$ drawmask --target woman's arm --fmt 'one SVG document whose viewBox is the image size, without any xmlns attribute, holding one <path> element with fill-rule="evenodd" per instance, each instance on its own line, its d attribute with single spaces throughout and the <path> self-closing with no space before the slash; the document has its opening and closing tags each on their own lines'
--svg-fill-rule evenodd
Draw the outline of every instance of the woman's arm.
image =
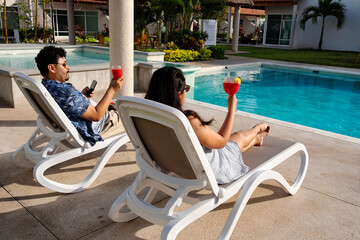
<svg viewBox="0 0 360 240">
<path fill-rule="evenodd" d="M 220 135 L 225 136 L 229 136 L 229 140 L 232 132 L 234 121 L 236 108 L 237 106 L 237 99 L 235 95 L 229 96 L 231 95 L 229 95 L 227 103 L 228 111 L 225 119 L 221 127 L 218 132 Z"/>
<path fill-rule="evenodd" d="M 222 148 L 226 145 L 230 138 L 232 131 L 234 120 L 236 108 L 237 100 L 235 96 L 229 96 L 228 103 L 228 112 L 220 130 L 217 132 L 212 129 L 206 125 L 202 125 L 200 120 L 190 115 L 188 118 L 199 140 L 200 144 L 206 147 L 215 149 L 216 148 Z"/>
</svg>

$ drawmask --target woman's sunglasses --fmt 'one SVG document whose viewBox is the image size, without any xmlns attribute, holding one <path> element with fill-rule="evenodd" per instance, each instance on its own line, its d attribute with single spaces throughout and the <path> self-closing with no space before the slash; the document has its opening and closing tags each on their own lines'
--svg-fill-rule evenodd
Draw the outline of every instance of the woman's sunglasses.
<svg viewBox="0 0 360 240">
<path fill-rule="evenodd" d="M 183 92 L 185 90 L 187 93 L 190 89 L 190 85 L 186 85 L 186 86 L 178 91 Z"/>
</svg>

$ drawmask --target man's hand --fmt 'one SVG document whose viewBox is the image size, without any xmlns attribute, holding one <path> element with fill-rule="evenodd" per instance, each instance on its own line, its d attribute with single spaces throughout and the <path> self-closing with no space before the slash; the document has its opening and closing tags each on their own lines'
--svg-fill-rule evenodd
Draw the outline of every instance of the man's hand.
<svg viewBox="0 0 360 240">
<path fill-rule="evenodd" d="M 123 76 L 119 77 L 121 78 L 115 80 L 115 79 L 112 78 L 112 80 L 110 82 L 109 88 L 111 88 L 116 92 L 120 90 L 123 86 L 125 83 L 124 78 L 123 80 Z"/>
<path fill-rule="evenodd" d="M 90 93 L 90 95 L 87 95 L 87 90 L 88 92 L 89 88 L 88 86 L 84 88 L 81 92 L 83 94 L 87 97 L 90 98 L 92 98 L 94 95 L 95 90 Z"/>
</svg>

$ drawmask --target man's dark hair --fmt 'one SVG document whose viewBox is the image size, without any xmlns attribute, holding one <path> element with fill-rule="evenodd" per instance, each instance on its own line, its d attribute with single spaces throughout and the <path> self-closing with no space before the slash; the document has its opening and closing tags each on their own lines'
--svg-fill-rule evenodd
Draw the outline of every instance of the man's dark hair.
<svg viewBox="0 0 360 240">
<path fill-rule="evenodd" d="M 40 51 L 36 57 L 35 58 L 36 63 L 41 75 L 45 77 L 48 73 L 48 65 L 51 64 L 56 64 L 58 63 L 58 59 L 64 57 L 66 58 L 66 50 L 60 47 L 51 46 L 47 46 L 40 50 Z"/>
</svg>

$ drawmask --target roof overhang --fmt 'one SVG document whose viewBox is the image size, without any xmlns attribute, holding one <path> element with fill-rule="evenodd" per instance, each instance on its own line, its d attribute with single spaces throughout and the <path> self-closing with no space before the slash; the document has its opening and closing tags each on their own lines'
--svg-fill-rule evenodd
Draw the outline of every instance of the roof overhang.
<svg viewBox="0 0 360 240">
<path fill-rule="evenodd" d="M 253 0 L 254 4 L 254 6 L 276 6 L 293 5 L 297 5 L 297 0 Z"/>
<path fill-rule="evenodd" d="M 254 4 L 255 3 L 251 0 L 227 0 L 226 3 L 229 6 L 253 6 Z"/>
<path fill-rule="evenodd" d="M 108 5 L 108 0 L 74 0 L 74 3 L 91 4 L 102 5 Z M 66 2 L 66 0 L 54 0 L 54 2 Z"/>
</svg>

